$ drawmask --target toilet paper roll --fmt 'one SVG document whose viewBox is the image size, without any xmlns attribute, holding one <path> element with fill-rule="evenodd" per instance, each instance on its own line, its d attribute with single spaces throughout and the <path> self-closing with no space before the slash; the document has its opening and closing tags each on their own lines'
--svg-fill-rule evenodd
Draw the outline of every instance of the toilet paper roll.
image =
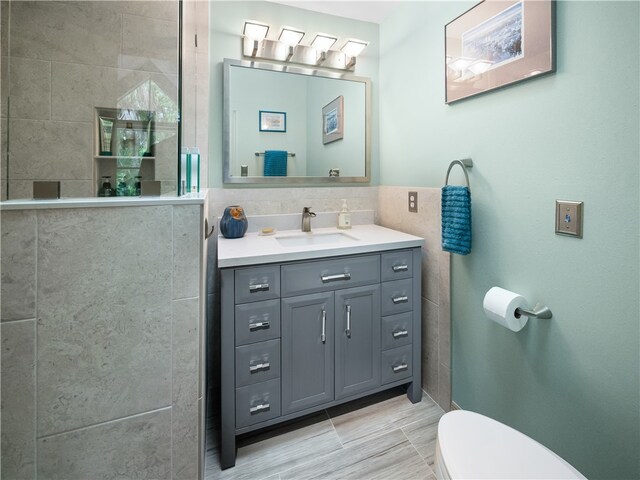
<svg viewBox="0 0 640 480">
<path fill-rule="evenodd" d="M 520 331 L 526 324 L 528 320 L 528 316 L 516 314 L 517 307 L 526 308 L 528 303 L 524 297 L 518 294 L 499 287 L 492 287 L 486 294 L 483 302 L 483 306 L 486 316 L 491 320 L 515 332 Z"/>
</svg>

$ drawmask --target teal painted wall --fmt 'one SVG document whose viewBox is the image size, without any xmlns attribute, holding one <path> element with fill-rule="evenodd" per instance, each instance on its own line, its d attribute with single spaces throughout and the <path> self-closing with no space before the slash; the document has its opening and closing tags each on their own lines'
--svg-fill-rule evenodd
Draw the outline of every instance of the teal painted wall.
<svg viewBox="0 0 640 480">
<path fill-rule="evenodd" d="M 353 20 L 263 1 L 211 1 L 210 6 L 210 47 L 209 164 L 209 187 L 222 187 L 222 146 L 223 72 L 222 63 L 224 58 L 242 59 L 241 36 L 245 20 L 252 20 L 264 22 L 272 26 L 267 37 L 276 40 L 282 27 L 287 26 L 298 28 L 307 32 L 301 43 L 308 46 L 318 32 L 333 34 L 341 39 L 348 38 L 357 38 L 369 41 L 369 45 L 358 58 L 355 75 L 369 77 L 372 81 L 372 99 L 378 98 L 379 48 L 379 25 L 371 23 Z M 374 100 L 372 107 L 372 184 L 377 184 L 379 176 L 378 123 L 378 107 Z"/>
<path fill-rule="evenodd" d="M 639 177 L 639 2 L 559 2 L 557 6 L 557 73 L 447 106 L 444 102 L 444 26 L 476 2 L 407 2 L 380 26 L 380 184 L 441 187 L 450 160 L 470 156 L 476 161 L 471 176 L 473 204 L 473 251 L 468 257 L 452 256 L 452 399 L 462 407 L 489 415 L 525 433 L 557 452 L 590 478 L 639 478 L 640 422 Z M 494 284 L 521 293 L 533 302 L 544 301 L 554 312 L 552 321 L 531 320 L 524 330 L 515 334 L 487 320 L 482 311 L 483 294 Z M 558 199 L 585 201 L 584 236 L 582 240 L 554 235 L 554 201 Z"/>
</svg>

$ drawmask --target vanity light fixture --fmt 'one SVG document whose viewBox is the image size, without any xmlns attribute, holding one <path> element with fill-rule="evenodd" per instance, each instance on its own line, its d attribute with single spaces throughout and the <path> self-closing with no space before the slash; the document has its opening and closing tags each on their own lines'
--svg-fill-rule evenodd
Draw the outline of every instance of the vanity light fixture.
<svg viewBox="0 0 640 480">
<path fill-rule="evenodd" d="M 243 31 L 243 35 L 253 40 L 260 40 L 265 39 L 269 29 L 269 25 L 253 21 L 245 21 Z"/>
<path fill-rule="evenodd" d="M 311 46 L 320 52 L 326 52 L 337 42 L 337 38 L 329 35 L 318 33 L 312 42 Z"/>
<path fill-rule="evenodd" d="M 362 41 L 361 40 L 349 39 L 344 45 L 341 49 L 341 51 L 350 57 L 357 57 L 362 51 L 362 50 L 368 46 L 368 42 Z"/>
<path fill-rule="evenodd" d="M 293 46 L 294 47 L 300 43 L 305 34 L 305 32 L 289 27 L 283 27 L 278 40 L 284 43 L 289 46 Z"/>
</svg>

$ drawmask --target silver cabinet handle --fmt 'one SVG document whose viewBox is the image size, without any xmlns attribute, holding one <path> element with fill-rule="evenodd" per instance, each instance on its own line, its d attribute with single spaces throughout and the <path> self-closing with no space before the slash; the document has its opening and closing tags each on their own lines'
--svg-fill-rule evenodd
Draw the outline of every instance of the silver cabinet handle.
<svg viewBox="0 0 640 480">
<path fill-rule="evenodd" d="M 399 272 L 408 271 L 408 265 L 395 265 L 397 266 L 393 266 L 392 269 L 395 272 Z"/>
<path fill-rule="evenodd" d="M 250 323 L 249 326 L 249 330 L 252 331 L 260 329 L 266 329 L 270 327 L 270 322 L 268 321 L 261 321 L 263 322 Z"/>
<path fill-rule="evenodd" d="M 406 296 L 392 297 L 392 302 L 395 304 L 404 303 L 408 302 L 409 298 L 405 295 Z"/>
<path fill-rule="evenodd" d="M 347 337 L 351 338 L 351 305 L 347 305 L 346 308 L 346 328 L 345 332 Z"/>
<path fill-rule="evenodd" d="M 406 336 L 408 336 L 408 332 L 405 328 L 405 330 L 397 330 L 392 333 L 392 334 L 394 338 L 398 338 Z"/>
<path fill-rule="evenodd" d="M 406 363 L 402 363 L 402 364 L 392 366 L 393 372 L 396 373 L 403 371 L 408 370 L 408 366 Z"/>
<path fill-rule="evenodd" d="M 270 409 L 270 405 L 267 401 L 267 403 L 261 404 L 255 405 L 257 406 L 250 407 L 249 411 L 251 415 L 252 414 L 258 413 L 265 410 L 269 410 Z"/>
<path fill-rule="evenodd" d="M 250 285 L 249 288 L 250 293 L 253 293 L 261 291 L 265 291 L 269 290 L 269 285 L 270 284 L 267 283 L 263 284 Z"/>
<path fill-rule="evenodd" d="M 262 370 L 268 370 L 270 367 L 270 362 L 266 361 L 262 362 L 264 363 L 259 363 L 250 365 L 249 368 L 250 373 L 254 373 L 258 372 Z"/>
<path fill-rule="evenodd" d="M 343 280 L 350 280 L 351 278 L 351 274 L 349 273 L 342 273 L 344 274 L 325 275 L 321 275 L 321 279 L 323 283 L 334 281 Z"/>
<path fill-rule="evenodd" d="M 323 309 L 322 312 L 322 323 L 321 338 L 321 342 L 324 343 L 326 342 L 326 310 Z"/>
</svg>

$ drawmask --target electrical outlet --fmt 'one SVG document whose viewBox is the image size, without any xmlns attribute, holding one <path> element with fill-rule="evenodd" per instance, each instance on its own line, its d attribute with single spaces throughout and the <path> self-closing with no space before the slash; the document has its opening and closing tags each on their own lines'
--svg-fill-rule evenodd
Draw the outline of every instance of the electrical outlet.
<svg viewBox="0 0 640 480">
<path fill-rule="evenodd" d="M 583 202 L 556 200 L 556 227 L 555 234 L 573 236 L 578 238 L 582 238 L 582 225 L 583 217 L 582 213 L 583 207 Z"/>
<path fill-rule="evenodd" d="M 418 196 L 417 192 L 413 192 L 411 191 L 409 192 L 408 193 L 408 208 L 409 212 L 417 213 L 418 211 Z"/>
</svg>

